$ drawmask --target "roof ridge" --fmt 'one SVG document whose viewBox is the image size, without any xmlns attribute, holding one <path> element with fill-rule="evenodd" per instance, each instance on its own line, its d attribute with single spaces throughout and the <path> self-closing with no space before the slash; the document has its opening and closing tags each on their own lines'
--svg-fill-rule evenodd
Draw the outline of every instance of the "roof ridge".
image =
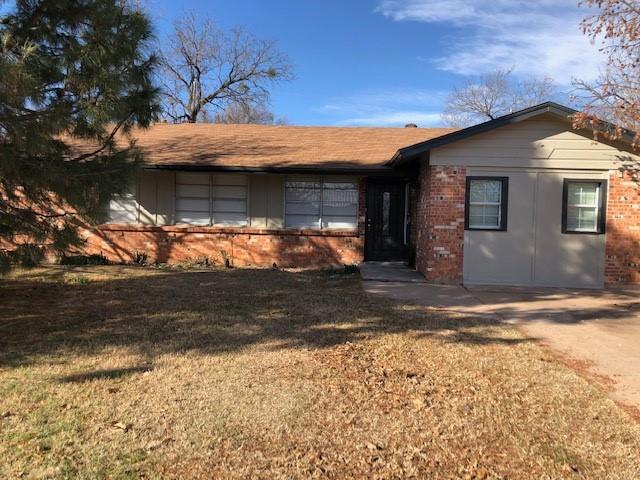
<svg viewBox="0 0 640 480">
<path fill-rule="evenodd" d="M 227 127 L 242 128 L 268 128 L 281 129 L 292 128 L 309 129 L 364 130 L 379 130 L 402 131 L 409 130 L 407 127 L 381 126 L 356 126 L 346 125 L 342 126 L 338 125 L 289 125 L 256 124 L 206 123 L 176 123 L 156 122 L 151 125 L 150 128 L 159 126 L 172 127 L 190 126 L 193 127 L 210 127 L 223 128 Z M 449 127 L 412 127 L 410 130 L 455 130 Z"/>
</svg>

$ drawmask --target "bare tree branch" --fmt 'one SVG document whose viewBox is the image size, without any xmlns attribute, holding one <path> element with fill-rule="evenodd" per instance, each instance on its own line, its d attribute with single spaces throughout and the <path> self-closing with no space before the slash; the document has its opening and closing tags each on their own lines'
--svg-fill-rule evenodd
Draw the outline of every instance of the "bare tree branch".
<svg viewBox="0 0 640 480">
<path fill-rule="evenodd" d="M 589 127 L 593 129 L 596 136 L 601 134 L 606 138 L 613 140 L 620 138 L 626 129 L 636 133 L 635 144 L 640 146 L 640 2 L 636 0 L 584 0 L 579 4 L 586 7 L 599 9 L 597 13 L 586 18 L 582 23 L 583 30 L 593 41 L 601 44 L 600 50 L 607 54 L 607 64 L 599 78 L 592 82 L 575 79 L 576 97 L 586 105 L 581 113 L 575 116 L 574 123 L 576 127 Z"/>
<path fill-rule="evenodd" d="M 214 123 L 236 124 L 282 124 L 287 123 L 282 119 L 276 119 L 274 115 L 266 105 L 258 105 L 251 103 L 235 103 L 228 106 L 222 111 L 217 112 L 213 120 Z"/>
<path fill-rule="evenodd" d="M 476 79 L 469 79 L 460 87 L 454 88 L 447 97 L 442 117 L 444 123 L 451 126 L 462 127 L 481 122 L 494 119 L 500 116 L 547 101 L 556 95 L 554 81 L 549 78 L 523 80 L 517 81 L 511 79 L 512 70 L 497 70 L 491 73 L 483 75 Z"/>
<path fill-rule="evenodd" d="M 277 50 L 273 42 L 256 39 L 238 27 L 228 33 L 218 29 L 210 19 L 201 20 L 190 14 L 175 22 L 173 35 L 169 39 L 168 48 L 161 53 L 160 60 L 164 71 L 163 80 L 165 103 L 165 115 L 174 121 L 196 122 L 207 117 L 207 108 L 219 111 L 234 105 L 253 105 L 257 108 L 266 106 L 270 96 L 269 87 L 278 82 L 292 78 L 291 67 L 286 56 Z"/>
</svg>

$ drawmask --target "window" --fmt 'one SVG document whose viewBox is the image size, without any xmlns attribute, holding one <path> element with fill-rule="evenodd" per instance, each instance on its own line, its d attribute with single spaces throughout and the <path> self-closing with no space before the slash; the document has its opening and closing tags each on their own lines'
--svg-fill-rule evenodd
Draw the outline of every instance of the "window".
<svg viewBox="0 0 640 480">
<path fill-rule="evenodd" d="M 247 225 L 247 200 L 248 184 L 246 175 L 237 175 L 212 175 L 212 213 L 213 217 L 212 224 L 224 226 L 243 226 Z"/>
<path fill-rule="evenodd" d="M 127 192 L 114 196 L 109 203 L 107 215 L 109 223 L 118 224 L 135 224 L 139 222 L 139 207 L 137 199 L 137 184 L 133 183 L 129 188 Z"/>
<path fill-rule="evenodd" d="M 353 229 L 357 228 L 358 192 L 356 180 L 341 178 L 301 176 L 287 178 L 285 182 L 285 226 L 291 228 Z"/>
<path fill-rule="evenodd" d="M 247 179 L 246 175 L 224 174 L 188 173 L 176 173 L 176 224 L 234 226 L 247 226 Z"/>
<path fill-rule="evenodd" d="M 465 229 L 470 230 L 507 230 L 507 224 L 508 177 L 467 177 L 466 189 L 465 222 Z"/>
<path fill-rule="evenodd" d="M 605 216 L 606 182 L 602 180 L 565 179 L 563 191 L 562 228 L 562 233 L 574 233 L 599 234 L 604 233 L 605 227 Z"/>
<path fill-rule="evenodd" d="M 182 224 L 203 225 L 210 225 L 210 180 L 208 174 L 194 173 L 176 173 L 176 201 L 175 205 L 176 223 Z"/>
</svg>

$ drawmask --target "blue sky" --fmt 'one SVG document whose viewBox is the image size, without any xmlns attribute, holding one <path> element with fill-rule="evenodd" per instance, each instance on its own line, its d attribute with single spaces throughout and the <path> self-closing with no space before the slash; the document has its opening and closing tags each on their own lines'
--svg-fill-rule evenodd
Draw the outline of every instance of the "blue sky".
<svg viewBox="0 0 640 480">
<path fill-rule="evenodd" d="M 579 21 L 589 12 L 576 6 L 575 0 L 275 0 L 146 0 L 146 4 L 156 23 L 160 40 L 169 31 L 173 18 L 189 11 L 209 16 L 225 28 L 241 25 L 258 37 L 276 40 L 279 48 L 288 54 L 295 70 L 295 79 L 273 89 L 272 106 L 275 113 L 292 124 L 315 125 L 356 125 L 397 126 L 410 122 L 425 126 L 439 126 L 442 103 L 448 90 L 469 76 L 499 68 L 513 68 L 515 75 L 524 78 L 550 76 L 568 93 L 572 77 L 593 80 L 602 64 L 602 55 L 579 30 Z"/>
</svg>

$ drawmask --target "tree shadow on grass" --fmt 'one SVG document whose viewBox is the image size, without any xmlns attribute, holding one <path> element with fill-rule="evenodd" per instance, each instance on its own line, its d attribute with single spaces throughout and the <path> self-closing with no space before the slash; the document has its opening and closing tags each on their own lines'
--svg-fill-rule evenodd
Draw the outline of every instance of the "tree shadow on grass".
<svg viewBox="0 0 640 480">
<path fill-rule="evenodd" d="M 116 379 L 133 375 L 139 373 L 151 372 L 153 368 L 149 366 L 137 366 L 133 367 L 110 369 L 98 370 L 63 376 L 56 379 L 61 383 L 80 383 L 93 380 L 108 379 Z"/>
<path fill-rule="evenodd" d="M 94 355 L 111 348 L 124 348 L 144 358 L 151 365 L 157 355 L 194 351 L 212 355 L 239 351 L 251 347 L 270 349 L 298 348 L 321 349 L 344 343 L 374 338 L 389 334 L 410 333 L 417 337 L 438 335 L 445 330 L 458 332 L 446 340 L 472 345 L 520 343 L 531 339 L 504 339 L 494 335 L 488 327 L 497 325 L 495 320 L 487 318 L 463 318 L 424 309 L 402 310 L 401 305 L 364 293 L 358 275 L 312 271 L 298 272 L 246 269 L 196 271 L 121 269 L 115 267 L 83 267 L 65 271 L 74 275 L 95 275 L 99 279 L 73 283 L 61 281 L 60 269 L 53 269 L 43 281 L 34 276 L 4 281 L 0 286 L 0 365 L 23 365 L 66 355 Z M 75 376 L 65 381 L 72 381 L 138 372 L 136 367 L 131 371 L 99 371 Z M 119 273 L 103 280 L 100 272 Z"/>
</svg>

